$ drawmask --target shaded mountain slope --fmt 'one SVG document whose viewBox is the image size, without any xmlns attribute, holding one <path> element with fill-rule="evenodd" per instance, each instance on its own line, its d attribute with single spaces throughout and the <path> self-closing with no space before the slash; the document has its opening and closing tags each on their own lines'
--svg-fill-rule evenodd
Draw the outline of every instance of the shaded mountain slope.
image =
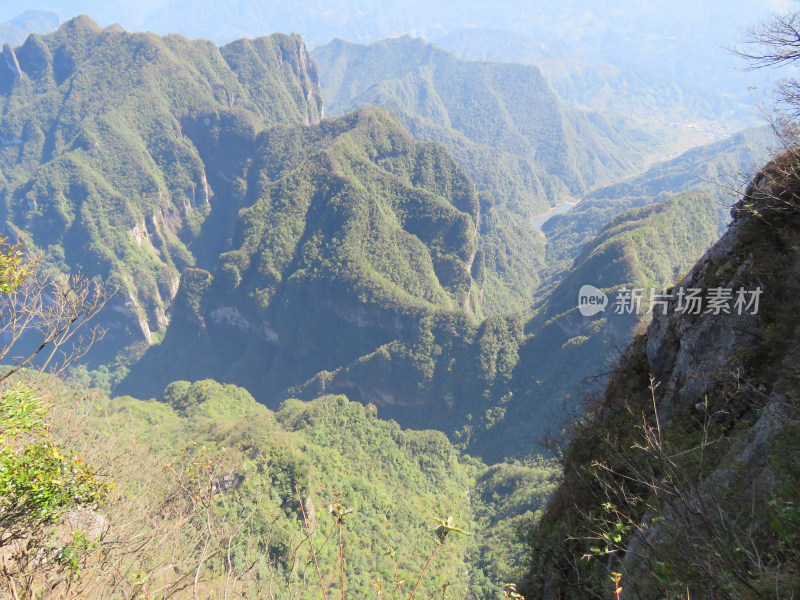
<svg viewBox="0 0 800 600">
<path fill-rule="evenodd" d="M 245 190 L 235 208 L 235 221 L 225 248 L 213 270 L 185 270 L 176 300 L 173 322 L 162 345 L 151 349 L 127 380 L 137 392 L 152 394 L 177 375 L 188 380 L 207 373 L 246 385 L 261 399 L 275 399 L 287 386 L 300 383 L 323 369 L 333 369 L 411 331 L 426 315 L 447 314 L 468 324 L 480 311 L 480 287 L 471 274 L 478 248 L 477 224 L 480 208 L 474 186 L 439 145 L 416 142 L 388 113 L 373 108 L 312 127 L 277 127 L 252 137 L 244 136 L 235 146 L 250 149 L 252 160 L 245 173 L 211 171 L 222 181 L 223 175 Z M 180 353 L 191 347 L 189 361 Z"/>
<path fill-rule="evenodd" d="M 601 381 L 617 359 L 622 348 L 642 323 L 647 321 L 651 288 L 658 292 L 675 282 L 716 239 L 716 213 L 713 199 L 705 192 L 690 192 L 661 202 L 623 212 L 604 228 L 598 236 L 585 246 L 559 285 L 546 296 L 536 314 L 525 326 L 526 338 L 520 348 L 509 386 L 510 395 L 475 430 L 472 443 L 476 449 L 490 446 L 493 439 L 502 439 L 507 450 L 540 444 L 545 433 L 551 433 L 574 408 L 575 399 L 597 378 Z M 583 285 L 592 285 L 604 291 L 609 299 L 605 310 L 586 317 L 578 309 L 579 293 Z M 624 311 L 615 304 L 623 288 L 640 288 L 644 297 L 639 310 Z"/>
<path fill-rule="evenodd" d="M 612 307 L 592 318 L 580 316 L 577 309 L 578 291 L 583 284 L 594 284 L 612 294 L 624 286 L 661 288 L 672 283 L 716 240 L 716 212 L 712 198 L 706 193 L 690 193 L 621 214 L 585 248 L 561 284 L 544 298 L 537 314 L 527 324 L 522 316 L 490 317 L 479 325 L 459 324 L 444 315 L 421 320 L 408 334 L 332 372 L 324 372 L 293 392 L 306 399 L 322 393 L 342 393 L 360 401 L 377 405 L 381 414 L 415 426 L 426 424 L 457 431 L 455 438 L 466 448 L 491 462 L 540 448 L 543 434 L 560 421 L 573 404 L 569 397 L 580 392 L 583 380 L 608 370 L 611 361 L 618 359 L 620 349 L 647 315 L 645 303 L 641 315 L 616 314 Z"/>
</svg>

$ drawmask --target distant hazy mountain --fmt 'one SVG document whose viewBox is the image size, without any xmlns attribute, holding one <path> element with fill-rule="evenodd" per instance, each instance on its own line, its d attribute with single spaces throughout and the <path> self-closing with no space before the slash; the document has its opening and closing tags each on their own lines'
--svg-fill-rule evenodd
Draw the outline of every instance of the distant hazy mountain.
<svg viewBox="0 0 800 600">
<path fill-rule="evenodd" d="M 668 64 L 671 52 L 685 43 L 728 43 L 739 28 L 789 6 L 787 1 L 712 0 L 701 3 L 679 0 L 667 4 L 654 0 L 567 0 L 557 3 L 533 3 L 510 0 L 488 3 L 476 0 L 432 2 L 401 0 L 390 4 L 369 0 L 336 0 L 322 5 L 311 0 L 292 0 L 281 3 L 266 3 L 255 0 L 241 0 L 235 3 L 212 0 L 48 0 L 47 7 L 65 17 L 88 11 L 106 25 L 116 21 L 127 27 L 148 27 L 160 32 L 175 31 L 192 36 L 205 36 L 222 42 L 222 36 L 261 35 L 275 31 L 299 31 L 313 46 L 338 37 L 362 42 L 371 42 L 391 36 L 412 33 L 434 39 L 461 27 L 479 27 L 519 32 L 549 41 L 555 39 L 597 48 L 604 59 L 625 57 L 642 61 L 659 45 L 663 50 L 661 62 Z M 23 9 L 41 7 L 34 1 L 0 8 L 0 18 L 10 19 Z M 629 49 L 639 46 L 642 50 L 641 56 L 633 58 Z M 682 63 L 671 66 L 675 73 L 681 71 Z"/>
<path fill-rule="evenodd" d="M 176 32 L 191 38 L 202 37 L 223 43 L 242 37 L 258 37 L 278 31 L 300 33 L 312 48 L 338 38 L 366 44 L 385 38 L 407 34 L 425 37 L 467 58 L 522 62 L 536 61 L 562 97 L 591 108 L 623 110 L 628 114 L 643 110 L 666 110 L 671 115 L 713 114 L 714 118 L 738 127 L 752 125 L 759 115 L 750 109 L 762 95 L 747 88 L 765 83 L 766 75 L 736 72 L 740 63 L 721 46 L 735 44 L 744 28 L 788 7 L 787 0 L 715 0 L 700 3 L 683 0 L 667 3 L 650 0 L 599 1 L 573 0 L 556 3 L 450 1 L 434 3 L 408 0 L 386 4 L 370 0 L 337 1 L 323 5 L 307 0 L 277 3 L 243 0 L 233 3 L 216 0 L 141 0 L 50 0 L 47 6 L 65 18 L 87 12 L 105 26 L 119 21 L 128 30 L 146 29 L 162 34 Z M 0 19 L 14 17 L 19 8 L 0 8 Z M 29 8 L 42 6 L 31 1 Z"/>
<path fill-rule="evenodd" d="M 631 56 L 610 62 L 586 44 L 578 45 L 559 39 L 549 39 L 517 32 L 476 28 L 460 28 L 434 41 L 464 59 L 520 62 L 534 64 L 540 68 L 560 97 L 571 104 L 598 110 L 619 112 L 655 126 L 693 124 L 714 127 L 708 121 L 721 121 L 729 125 L 752 123 L 761 116 L 754 108 L 752 86 L 765 80 L 764 73 L 735 71 L 731 57 L 726 54 L 716 57 L 728 65 L 715 75 L 715 86 L 705 79 L 699 80 L 685 72 L 675 74 L 634 63 Z M 720 89 L 720 79 L 725 79 Z"/>
<path fill-rule="evenodd" d="M 475 0 L 430 3 L 419 0 L 402 0 L 388 4 L 369 0 L 338 0 L 321 5 L 310 0 L 267 3 L 256 0 L 241 0 L 233 4 L 222 0 L 107 0 L 50 0 L 46 6 L 66 18 L 87 12 L 104 25 L 119 22 L 128 29 L 147 29 L 162 33 L 177 32 L 190 37 L 203 37 L 222 43 L 241 37 L 257 37 L 277 31 L 300 33 L 312 48 L 338 37 L 366 44 L 391 36 L 410 34 L 436 40 L 459 30 L 472 29 L 496 30 L 512 41 L 520 34 L 550 47 L 567 49 L 566 57 L 594 63 L 609 63 L 619 69 L 631 64 L 658 81 L 674 81 L 684 90 L 695 84 L 703 89 L 699 101 L 706 95 L 742 94 L 753 78 L 743 79 L 730 69 L 737 63 L 720 46 L 735 43 L 743 28 L 769 16 L 770 12 L 788 8 L 787 0 L 711 0 L 705 3 L 682 0 L 666 3 L 655 0 L 596 1 L 572 0 L 555 3 L 533 3 L 510 0 L 488 3 Z M 502 55 L 484 57 L 519 62 L 529 57 L 525 47 L 508 42 Z M 36 1 L 0 8 L 0 19 L 9 19 L 24 8 L 42 8 Z M 707 98 L 712 104 L 718 100 Z"/>
<path fill-rule="evenodd" d="M 41 10 L 28 10 L 12 19 L 4 22 L 0 22 L 0 45 L 7 43 L 13 46 L 21 44 L 30 33 L 46 33 L 55 29 L 60 25 L 60 19 L 57 13 Z"/>
</svg>

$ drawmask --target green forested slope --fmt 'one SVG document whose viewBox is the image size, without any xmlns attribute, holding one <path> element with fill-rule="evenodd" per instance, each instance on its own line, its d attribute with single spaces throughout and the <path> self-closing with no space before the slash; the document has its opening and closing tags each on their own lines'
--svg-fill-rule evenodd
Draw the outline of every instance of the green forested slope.
<svg viewBox="0 0 800 600">
<path fill-rule="evenodd" d="M 218 478 L 229 477 L 239 482 L 234 490 L 216 496 L 215 519 L 227 522 L 232 529 L 241 527 L 234 568 L 241 571 L 254 560 L 262 563 L 250 585 L 266 590 L 271 576 L 277 580 L 276 588 L 281 589 L 281 579 L 288 579 L 304 598 L 323 597 L 307 547 L 301 548 L 300 564 L 293 564 L 295 550 L 303 539 L 296 486 L 300 491 L 318 533 L 312 538 L 319 551 L 318 558 L 327 584 L 338 591 L 338 542 L 325 541 L 334 530 L 334 521 L 327 513 L 328 505 L 337 501 L 354 511 L 346 520 L 344 543 L 347 552 L 346 577 L 349 593 L 363 598 L 373 593 L 372 581 L 388 583 L 394 579 L 392 564 L 384 551 L 397 547 L 400 567 L 406 580 L 418 573 L 435 543 L 435 519 L 451 515 L 467 530 L 472 524 L 467 497 L 475 466 L 463 463 L 442 433 L 403 431 L 396 424 L 378 420 L 368 408 L 339 397 L 326 397 L 309 404 L 288 401 L 276 414 L 255 402 L 245 390 L 207 380 L 191 384 L 179 381 L 168 386 L 165 396 L 169 405 L 145 403 L 127 397 L 111 401 L 106 409 L 112 430 L 132 422 L 136 437 L 161 446 L 157 454 L 165 463 L 173 461 L 188 447 L 187 460 L 223 461 L 217 466 Z M 447 579 L 463 594 L 469 584 L 462 572 L 470 539 L 453 535 L 443 550 L 432 576 L 424 583 L 423 594 L 430 595 Z M 224 570 L 225 564 L 213 560 L 208 566 L 209 572 Z M 279 557 L 268 574 L 269 557 Z"/>
<path fill-rule="evenodd" d="M 233 146 L 251 149 L 246 172 L 212 170 L 216 178 L 234 180 L 232 188 L 241 188 L 241 197 L 231 208 L 234 220 L 215 269 L 185 271 L 176 298 L 173 322 L 162 345 L 151 349 L 127 380 L 139 394 L 155 395 L 174 377 L 197 378 L 206 372 L 247 385 L 260 399 L 276 399 L 288 386 L 299 384 L 323 370 L 332 370 L 392 340 L 408 335 L 425 316 L 450 315 L 467 325 L 481 314 L 480 301 L 481 287 L 472 274 L 478 247 L 477 223 L 480 207 L 473 185 L 440 146 L 416 142 L 389 114 L 373 108 L 313 127 L 277 127 L 252 137 L 227 130 L 242 137 Z M 224 155 L 221 147 L 208 147 L 210 155 Z M 192 360 L 181 355 L 189 346 Z"/>
<path fill-rule="evenodd" d="M 631 207 L 643 206 L 690 189 L 707 189 L 715 195 L 719 208 L 721 232 L 727 224 L 729 208 L 756 168 L 766 160 L 772 146 L 777 143 L 773 130 L 767 126 L 742 131 L 724 140 L 692 149 L 673 159 L 655 164 L 642 174 L 595 190 L 586 195 L 575 208 L 564 214 L 554 216 L 545 223 L 543 230 L 548 240 L 547 252 L 550 261 L 572 259 L 581 251 L 582 246 L 594 237 L 614 216 Z"/>
<path fill-rule="evenodd" d="M 325 396 L 308 403 L 289 399 L 274 413 L 258 403 L 244 389 L 209 380 L 172 382 L 164 392 L 165 403 L 145 402 L 129 397 L 110 399 L 92 394 L 74 402 L 76 392 L 50 382 L 37 391 L 52 401 L 60 396 L 74 401 L 57 403 L 47 416 L 52 428 L 52 439 L 64 452 L 77 453 L 103 484 L 113 482 L 108 495 L 88 510 L 105 528 L 101 536 L 84 531 L 95 542 L 85 549 L 73 541 L 80 576 L 55 568 L 48 585 L 71 581 L 73 588 L 57 588 L 65 597 L 104 598 L 120 593 L 126 597 L 176 598 L 237 596 L 317 599 L 325 597 L 314 563 L 318 564 L 328 597 L 339 596 L 343 576 L 348 597 L 367 598 L 380 586 L 388 595 L 399 592 L 394 582 L 400 581 L 404 596 L 410 594 L 430 557 L 432 562 L 420 580 L 416 598 L 440 597 L 444 588 L 451 595 L 499 596 L 503 583 L 518 576 L 522 550 L 517 531 L 532 525 L 557 478 L 552 464 L 541 460 L 485 467 L 480 461 L 459 454 L 442 432 L 402 430 L 397 423 L 377 419 L 374 406 L 364 406 L 340 396 Z M 338 502 L 350 511 L 344 516 L 341 545 L 345 568 L 341 574 L 338 532 L 328 507 Z M 452 532 L 439 548 L 436 521 L 450 518 L 463 533 Z M 32 580 L 44 583 L 44 575 L 33 571 Z M 317 556 L 309 551 L 308 532 Z"/>
</svg>

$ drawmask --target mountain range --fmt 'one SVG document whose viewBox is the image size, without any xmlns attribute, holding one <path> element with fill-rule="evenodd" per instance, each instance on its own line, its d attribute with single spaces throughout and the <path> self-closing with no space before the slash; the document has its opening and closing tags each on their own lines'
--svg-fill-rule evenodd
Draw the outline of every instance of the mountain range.
<svg viewBox="0 0 800 600">
<path fill-rule="evenodd" d="M 329 114 L 334 115 L 365 105 L 379 105 L 399 115 L 408 129 L 417 137 L 438 141 L 445 145 L 480 188 L 491 191 L 498 202 L 523 215 L 537 214 L 562 201 L 581 195 L 588 189 L 635 169 L 637 152 L 642 153 L 636 136 L 647 139 L 643 133 L 627 131 L 617 123 L 612 124 L 599 114 L 571 110 L 560 101 L 536 67 L 517 64 L 464 61 L 420 39 L 401 37 L 362 46 L 338 40 L 314 50 L 312 55 L 318 66 L 324 98 Z"/>
<path fill-rule="evenodd" d="M 47 36 L 31 35 L 22 47 L 4 49 L 8 66 L 0 75 L 3 98 L 3 194 L 7 229 L 43 253 L 51 271 L 84 271 L 118 289 L 102 320 L 110 332 L 90 357 L 95 380 L 109 390 L 156 398 L 172 380 L 212 378 L 244 386 L 259 400 L 275 407 L 286 398 L 338 393 L 378 406 L 382 416 L 454 432 L 476 453 L 499 457 L 529 453 L 542 429 L 508 453 L 489 432 L 506 412 L 538 410 L 575 388 L 634 325 L 562 324 L 558 316 L 569 312 L 575 281 L 611 269 L 606 287 L 645 282 L 665 286 L 712 242 L 718 229 L 708 197 L 696 194 L 611 218 L 619 211 L 670 197 L 691 186 L 680 161 L 656 168 L 621 188 L 587 191 L 630 171 L 636 146 L 597 115 L 563 106 L 534 67 L 463 61 L 420 40 L 404 37 L 365 47 L 337 41 L 310 56 L 299 37 L 282 35 L 232 42 L 223 47 L 175 36 L 129 33 L 79 16 Z M 573 213 L 551 219 L 543 236 L 532 227 L 531 216 L 556 201 L 596 193 L 604 213 L 591 212 L 592 195 Z M 592 228 L 575 240 L 550 224 L 581 217 L 583 206 L 590 207 Z M 516 175 L 538 173 L 526 195 L 491 185 L 522 164 Z M 742 164 L 762 137 L 728 141 L 731 163 Z M 369 97 L 399 111 L 399 117 L 369 106 L 330 120 L 322 117 L 365 102 Z M 439 131 L 444 143 L 416 141 L 416 132 Z M 470 179 L 478 164 L 495 179 Z M 575 341 L 588 337 L 586 327 L 598 334 L 584 349 Z M 676 171 L 676 177 L 658 180 L 657 169 Z M 553 365 L 580 364 L 565 376 Z M 705 157 L 723 150 L 714 146 L 697 154 Z M 465 153 L 481 158 L 477 163 L 462 161 Z M 561 246 L 569 248 L 560 260 L 552 260 Z M 604 133 L 620 141 L 606 148 Z M 480 114 L 506 115 L 491 122 Z M 435 406 L 436 418 L 421 416 Z M 636 185 L 639 199 L 627 201 Z M 565 358 L 577 350 L 585 359 Z"/>
<path fill-rule="evenodd" d="M 692 595 L 788 589 L 795 584 L 797 504 L 796 467 L 796 155 L 788 151 L 756 173 L 776 139 L 770 128 L 752 129 L 653 164 L 665 141 L 609 106 L 585 107 L 593 82 L 562 101 L 535 65 L 466 60 L 411 35 L 362 45 L 337 39 L 309 53 L 301 36 L 281 34 L 217 43 L 176 34 L 134 33 L 81 16 L 3 49 L 0 59 L 0 213 L 3 236 L 22 240 L 35 268 L 55 282 L 80 272 L 116 293 L 96 319 L 107 331 L 64 381 L 32 369 L 18 372 L 0 397 L 0 518 L 7 518 L 6 497 L 35 503 L 18 518 L 45 517 L 19 539 L 0 538 L 6 569 L 0 588 L 23 585 L 29 597 L 259 597 L 279 592 L 309 598 L 386 593 L 500 597 L 504 582 L 516 580 L 528 598 L 610 597 L 609 582 L 645 599 L 691 587 Z M 745 287 L 765 292 L 759 314 L 709 310 L 692 314 L 659 312 L 657 299 L 688 287 L 719 296 Z M 616 31 L 628 32 L 652 55 L 660 23 L 637 25 L 608 3 L 600 3 L 619 21 L 597 20 L 602 60 L 620 60 Z M 570 3 L 530 10 L 552 17 L 553 30 L 568 39 L 588 30 Z M 657 105 L 708 118 L 720 107 L 678 106 L 682 87 L 669 87 Z M 301 11 L 241 3 L 254 25 Z M 214 13 L 222 36 L 229 16 L 209 1 L 185 16 L 188 28 Z M 719 205 L 728 172 L 727 192 L 750 183 L 730 214 Z M 6 274 L 19 269 L 18 248 L 0 243 Z M 165 18 L 185 5 L 155 0 L 144 7 Z M 567 201 L 578 203 L 536 229 L 534 220 Z M 635 289 L 643 294 L 639 307 L 619 301 Z M 10 278 L 0 300 L 14 303 L 15 280 Z M 468 2 L 460 18 L 486 10 Z"/>
</svg>

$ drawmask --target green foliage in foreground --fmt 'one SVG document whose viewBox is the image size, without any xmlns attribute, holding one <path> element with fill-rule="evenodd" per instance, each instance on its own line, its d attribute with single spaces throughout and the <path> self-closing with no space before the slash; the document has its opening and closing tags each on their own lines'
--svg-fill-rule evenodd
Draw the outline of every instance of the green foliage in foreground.
<svg viewBox="0 0 800 600">
<path fill-rule="evenodd" d="M 0 533 L 0 550 L 14 543 L 13 551 L 25 555 L 27 551 L 26 546 L 42 544 L 46 541 L 46 528 L 57 523 L 69 509 L 81 507 L 96 507 L 106 496 L 108 485 L 100 482 L 81 458 L 51 440 L 48 403 L 28 388 L 5 386 L 0 395 Z"/>
<path fill-rule="evenodd" d="M 498 465 L 487 472 L 480 462 L 460 455 L 441 432 L 402 430 L 396 423 L 377 419 L 374 407 L 354 403 L 341 396 L 326 396 L 309 403 L 290 399 L 275 413 L 255 402 L 244 389 L 207 380 L 192 383 L 176 381 L 164 391 L 168 404 L 144 402 L 128 397 L 98 401 L 82 425 L 87 433 L 95 428 L 119 438 L 135 456 L 139 447 L 150 453 L 154 465 L 162 462 L 163 468 L 147 474 L 151 492 L 168 497 L 177 477 L 191 488 L 178 474 L 201 468 L 199 498 L 206 497 L 206 509 L 196 513 L 201 520 L 212 510 L 216 525 L 234 531 L 232 565 L 211 559 L 203 568 L 201 579 L 209 583 L 231 569 L 250 583 L 246 593 L 254 594 L 272 584 L 281 595 L 295 589 L 304 598 L 321 598 L 321 591 L 305 537 L 297 489 L 302 497 L 322 574 L 329 594 L 339 594 L 339 552 L 335 519 L 326 513 L 328 505 L 337 503 L 353 511 L 342 518 L 347 596 L 362 599 L 376 593 L 373 584 L 381 584 L 389 597 L 396 568 L 387 552 L 392 549 L 406 596 L 437 543 L 436 519 L 454 518 L 455 528 L 472 533 L 468 536 L 452 533 L 437 552 L 417 591 L 417 598 L 441 597 L 443 585 L 453 597 L 465 597 L 470 591 L 479 597 L 498 597 L 503 583 L 518 573 L 520 529 L 532 523 L 553 484 L 555 470 L 546 463 Z M 135 495 L 141 473 L 131 480 L 116 482 L 124 494 Z M 227 491 L 204 495 L 202 481 L 206 486 L 234 482 Z M 176 554 L 192 555 L 196 548 L 181 546 L 181 537 L 173 534 Z"/>
</svg>

